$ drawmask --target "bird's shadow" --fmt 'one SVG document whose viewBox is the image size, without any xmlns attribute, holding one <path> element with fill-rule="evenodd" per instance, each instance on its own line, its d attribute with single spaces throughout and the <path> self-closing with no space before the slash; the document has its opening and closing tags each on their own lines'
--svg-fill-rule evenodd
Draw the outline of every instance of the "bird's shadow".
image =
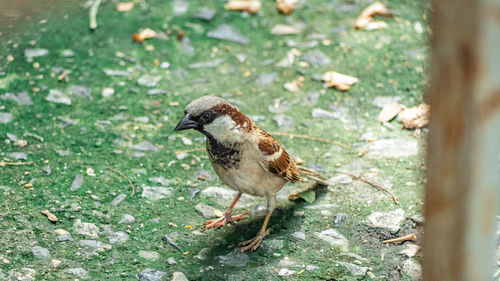
<svg viewBox="0 0 500 281">
<path fill-rule="evenodd" d="M 264 240 L 258 249 L 254 252 L 250 251 L 240 254 L 241 247 L 238 244 L 253 238 L 260 229 L 264 220 L 264 216 L 252 217 L 239 221 L 229 226 L 224 226 L 219 233 L 211 235 L 221 235 L 213 239 L 211 244 L 208 240 L 205 258 L 202 263 L 207 265 L 219 265 L 223 264 L 227 266 L 224 261 L 235 259 L 245 259 L 252 262 L 254 256 L 260 256 L 273 257 L 277 259 L 281 259 L 283 255 L 278 255 L 274 256 L 273 253 L 286 251 L 286 247 L 283 245 L 285 241 L 284 236 L 299 229 L 298 227 L 303 217 L 294 215 L 294 212 L 302 209 L 310 204 L 300 199 L 285 207 L 280 207 L 276 208 L 269 222 L 268 227 L 271 227 L 271 233 Z M 318 184 L 312 189 L 317 192 L 317 197 L 321 197 L 326 191 L 326 186 Z M 274 246 L 268 242 L 274 240 L 284 240 L 282 245 Z M 251 263 L 257 267 L 265 265 L 265 261 L 255 259 L 256 263 Z M 242 267 L 232 266 L 232 271 L 236 272 L 240 271 Z M 231 261 L 229 261 L 229 266 L 231 266 Z"/>
</svg>

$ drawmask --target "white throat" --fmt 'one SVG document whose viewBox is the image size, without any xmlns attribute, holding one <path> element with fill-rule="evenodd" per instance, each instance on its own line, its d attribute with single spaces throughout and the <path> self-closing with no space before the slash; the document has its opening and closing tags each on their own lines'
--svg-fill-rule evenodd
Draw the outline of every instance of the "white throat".
<svg viewBox="0 0 500 281">
<path fill-rule="evenodd" d="M 202 129 L 212 135 L 215 140 L 221 143 L 239 143 L 243 141 L 244 137 L 244 133 L 242 129 L 232 120 L 230 116 L 225 115 L 217 118 L 210 123 L 204 126 Z"/>
</svg>

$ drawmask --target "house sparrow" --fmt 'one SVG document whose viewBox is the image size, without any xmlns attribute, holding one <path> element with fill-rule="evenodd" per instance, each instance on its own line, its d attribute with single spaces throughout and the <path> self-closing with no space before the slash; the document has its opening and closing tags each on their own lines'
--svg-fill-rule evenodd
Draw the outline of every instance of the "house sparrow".
<svg viewBox="0 0 500 281">
<path fill-rule="evenodd" d="M 204 96 L 191 102 L 185 109 L 185 115 L 175 127 L 175 131 L 194 129 L 207 136 L 206 147 L 213 168 L 223 182 L 238 192 L 236 196 L 222 217 L 207 221 L 204 225 L 204 229 L 222 226 L 229 222 L 242 219 L 246 212 L 232 217 L 232 209 L 243 193 L 261 197 L 266 196 L 268 200 L 266 217 L 261 228 L 255 238 L 241 243 L 243 252 L 250 249 L 254 251 L 258 248 L 264 237 L 268 235 L 270 231 L 267 226 L 272 213 L 276 206 L 276 193 L 288 182 L 301 181 L 301 175 L 293 160 L 278 142 L 270 135 L 261 129 L 249 118 L 225 100 L 215 96 Z"/>
</svg>

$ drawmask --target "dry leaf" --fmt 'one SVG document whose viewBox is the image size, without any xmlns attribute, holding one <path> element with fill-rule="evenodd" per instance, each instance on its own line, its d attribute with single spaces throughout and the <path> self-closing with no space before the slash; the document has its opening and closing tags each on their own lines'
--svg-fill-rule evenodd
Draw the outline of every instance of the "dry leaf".
<svg viewBox="0 0 500 281">
<path fill-rule="evenodd" d="M 21 140 L 16 140 L 14 144 L 14 146 L 18 146 L 18 147 L 22 148 L 26 146 L 27 146 L 27 141 L 25 140 L 23 140 L 19 139 Z"/>
<path fill-rule="evenodd" d="M 355 28 L 358 29 L 365 29 L 365 28 L 372 20 L 373 16 L 377 15 L 388 16 L 392 16 L 392 13 L 387 9 L 385 5 L 380 2 L 375 2 L 363 10 L 356 20 L 355 23 Z"/>
<path fill-rule="evenodd" d="M 132 41 L 138 43 L 142 43 L 144 40 L 156 37 L 157 33 L 153 30 L 149 28 L 144 28 L 146 29 L 142 29 L 139 33 L 134 33 L 132 36 Z"/>
<path fill-rule="evenodd" d="M 116 10 L 119 12 L 127 12 L 133 9 L 134 3 L 132 2 L 121 2 L 116 5 Z"/>
<path fill-rule="evenodd" d="M 381 111 L 378 116 L 378 122 L 382 123 L 387 122 L 391 120 L 397 116 L 404 108 L 405 107 L 401 105 L 396 102 L 387 102 L 383 107 Z"/>
<path fill-rule="evenodd" d="M 295 4 L 299 1 L 297 0 L 276 0 L 276 6 L 278 10 L 282 13 L 287 15 L 291 14 L 295 7 Z"/>
<path fill-rule="evenodd" d="M 59 221 L 57 217 L 49 211 L 48 210 L 44 210 L 40 212 L 42 213 L 42 214 L 47 216 L 47 217 L 51 222 L 55 222 Z"/>
<path fill-rule="evenodd" d="M 329 87 L 333 87 L 339 90 L 345 91 L 350 89 L 350 86 L 358 82 L 359 80 L 358 78 L 333 71 L 328 71 L 322 76 L 322 80 L 326 82 L 327 83 Z"/>
<path fill-rule="evenodd" d="M 430 105 L 423 103 L 411 108 L 406 109 L 399 113 L 398 117 L 403 124 L 404 128 L 412 129 L 425 127 L 429 123 Z"/>
<path fill-rule="evenodd" d="M 223 7 L 227 10 L 231 10 L 246 11 L 250 13 L 256 13 L 260 10 L 261 6 L 261 2 L 259 1 L 254 0 L 246 1 L 235 0 L 231 0 Z"/>
</svg>

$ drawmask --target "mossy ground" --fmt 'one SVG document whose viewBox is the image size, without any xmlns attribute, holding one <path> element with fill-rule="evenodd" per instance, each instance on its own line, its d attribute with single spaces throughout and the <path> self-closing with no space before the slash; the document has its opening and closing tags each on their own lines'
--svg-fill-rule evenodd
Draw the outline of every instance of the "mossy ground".
<svg viewBox="0 0 500 281">
<path fill-rule="evenodd" d="M 261 218 L 251 219 L 198 236 L 185 226 L 199 227 L 206 220 L 195 211 L 194 204 L 201 202 L 224 208 L 197 196 L 190 202 L 188 188 L 195 185 L 199 188 L 222 184 L 219 180 L 199 181 L 194 175 L 195 171 L 205 169 L 213 173 L 204 151 L 191 152 L 184 160 L 176 160 L 175 151 L 205 146 L 196 132 L 183 132 L 169 139 L 185 105 L 195 98 L 207 94 L 223 95 L 241 101 L 240 110 L 248 114 L 266 116 L 257 124 L 269 132 L 280 131 L 267 107 L 277 98 L 292 105 L 286 113 L 295 121 L 293 132 L 340 142 L 353 147 L 362 142 L 361 135 L 370 130 L 376 139 L 408 136 L 412 131 L 400 130 L 397 121 L 393 121 L 393 131 L 376 122 L 379 109 L 371 103 L 376 96 L 399 96 L 401 104 L 412 106 L 421 102 L 426 83 L 425 66 L 427 26 L 426 19 L 426 3 L 421 1 L 386 1 L 387 6 L 395 13 L 395 19 L 384 19 L 389 28 L 376 31 L 356 31 L 351 24 L 360 11 L 339 12 L 339 7 L 348 3 L 361 8 L 371 3 L 367 1 L 304 1 L 291 16 L 277 13 L 273 1 L 264 1 L 261 14 L 244 17 L 238 12 L 224 11 L 222 1 L 189 1 L 188 12 L 175 16 L 170 1 L 139 2 L 131 12 L 116 13 L 114 1 L 105 1 L 99 9 L 97 30 L 89 32 L 87 9 L 74 2 L 41 13 L 21 25 L 4 30 L 0 38 L 0 93 L 28 92 L 35 104 L 22 106 L 10 100 L 0 100 L 0 111 L 12 113 L 14 120 L 0 126 L 0 136 L 3 141 L 8 132 L 28 141 L 28 146 L 20 148 L 6 142 L 0 142 L 0 158 L 8 161 L 10 152 L 25 152 L 33 165 L 0 167 L 0 185 L 9 186 L 14 190 L 0 193 L 0 257 L 11 261 L 0 265 L 4 273 L 26 267 L 36 269 L 36 280 L 68 279 L 72 277 L 62 272 L 67 267 L 84 267 L 95 280 L 133 280 L 141 270 L 148 267 L 168 272 L 182 271 L 192 280 L 270 280 L 278 279 L 278 262 L 286 256 L 301 264 L 313 264 L 319 269 L 289 276 L 289 280 L 372 280 L 370 276 L 354 277 L 333 262 L 340 259 L 340 251 L 315 238 L 313 233 L 332 227 L 332 218 L 308 210 L 303 217 L 292 216 L 293 210 L 303 210 L 308 203 L 297 203 L 277 212 L 271 220 L 272 235 L 285 241 L 283 248 L 273 252 L 262 250 L 250 254 L 250 260 L 245 267 L 220 266 L 212 257 L 225 254 L 239 242 L 251 238 L 260 226 Z M 349 218 L 339 229 L 350 241 L 349 251 L 368 259 L 362 264 L 383 280 L 395 278 L 401 259 L 396 254 L 404 245 L 382 245 L 380 235 L 365 226 L 365 217 L 373 212 L 395 209 L 393 203 L 373 188 L 355 181 L 350 187 L 339 185 L 318 193 L 320 202 L 337 204 L 336 212 L 348 213 Z M 275 136 L 294 157 L 301 157 L 305 163 L 322 165 L 328 178 L 334 176 L 333 170 L 360 160 L 376 171 L 374 181 L 389 184 L 408 216 L 421 211 L 422 155 L 398 158 L 360 157 L 357 151 L 310 140 Z M 61 227 L 71 232 L 76 218 L 99 225 L 111 225 L 115 231 L 130 230 L 130 240 L 109 250 L 88 255 L 77 243 L 82 238 L 73 233 L 73 242 L 57 243 L 53 231 Z M 280 60 L 290 50 L 285 41 L 311 42 L 310 34 L 323 34 L 331 43 L 315 46 L 333 60 L 330 66 L 277 68 L 273 64 L 261 65 L 267 59 Z M 151 203 L 141 198 L 141 189 L 152 175 L 174 180 L 172 197 Z M 322 82 L 313 81 L 310 76 L 332 70 L 358 77 L 361 81 L 346 92 L 323 88 Z M 64 90 L 73 83 L 91 88 L 93 100 L 72 97 L 72 105 L 49 103 L 45 99 L 50 89 Z M 223 23 L 230 24 L 250 39 L 246 45 L 207 38 L 205 34 Z M 348 125 L 338 120 L 318 120 L 311 117 L 313 107 L 327 109 L 332 104 L 347 108 L 353 121 Z M 145 27 L 172 33 L 168 40 L 152 39 L 138 45 L 131 42 L 131 34 Z M 133 157 L 131 149 L 115 143 L 116 138 L 132 144 L 147 140 L 160 148 L 158 153 L 149 152 L 143 157 Z M 305 22 L 306 27 L 300 35 L 278 36 L 269 33 L 271 26 L 289 22 Z M 166 95 L 146 95 L 148 88 L 138 85 L 136 80 L 143 74 L 161 75 L 162 79 L 156 87 L 166 90 Z M 50 250 L 52 257 L 64 261 L 60 268 L 53 269 L 48 261 L 34 258 L 28 248 L 37 244 Z M 301 69 L 306 71 L 304 86 L 296 93 L 284 91 L 283 84 L 297 78 Z M 201 7 L 209 7 L 218 11 L 213 21 L 205 22 L 189 17 Z M 183 54 L 175 34 L 182 28 L 196 51 L 191 55 Z M 211 60 L 221 57 L 225 61 L 217 68 L 187 69 L 188 64 Z M 279 75 L 270 85 L 259 87 L 254 82 L 255 76 L 275 71 Z M 48 55 L 27 60 L 22 53 L 27 48 L 44 48 L 50 50 Z M 311 91 L 322 92 L 315 106 L 301 104 L 300 97 Z M 136 255 L 140 249 L 160 252 L 161 258 L 155 262 L 142 259 Z M 181 253 L 161 241 L 162 235 L 175 233 L 176 242 L 186 254 Z M 126 113 L 130 118 L 103 126 L 94 124 L 99 120 L 107 120 L 119 113 Z M 67 79 L 59 83 L 53 73 L 54 66 L 72 70 Z M 112 77 L 104 74 L 103 69 L 126 70 L 132 68 L 130 77 Z M 129 227 L 117 223 L 124 213 L 134 214 L 137 222 Z M 83 175 L 83 187 L 72 193 L 69 189 L 76 174 Z M 53 224 L 39 213 L 49 208 L 61 221 Z M 129 183 L 109 167 L 127 174 L 137 188 L 132 197 Z M 204 247 L 210 247 L 209 260 L 201 261 L 194 256 Z M 129 195 L 118 207 L 109 204 L 121 192 Z M 116 94 L 106 99 L 100 94 L 104 87 L 113 87 Z M 290 236 L 295 231 L 305 232 L 308 238 L 304 242 Z M 76 120 L 75 124 L 61 128 L 61 116 Z M 191 146 L 184 145 L 179 138 L 183 135 L 195 141 Z M 43 142 L 22 135 L 27 132 L 43 136 Z M 70 60 L 60 54 L 67 48 L 75 54 Z M 117 51 L 135 59 L 133 63 L 116 56 Z M 247 54 L 246 62 L 239 63 L 234 54 Z M 171 63 L 170 69 L 161 69 L 155 61 Z M 84 170 L 89 167 L 95 169 L 96 177 L 87 176 Z M 146 115 L 150 120 L 143 124 L 132 119 Z M 209 82 L 195 85 L 191 80 L 205 77 Z M 415 31 L 416 22 L 424 26 L 422 35 Z M 171 266 L 166 263 L 168 257 L 174 257 L 178 264 Z M 52 172 L 49 176 L 41 170 L 50 164 Z M 91 194 L 101 198 L 99 206 L 90 198 Z M 23 186 L 35 178 L 32 190 Z M 414 230 L 408 225 L 399 234 Z M 332 32 L 338 26 L 346 29 L 340 32 Z M 146 174 L 136 173 L 134 169 L 144 169 Z M 56 151 L 70 151 L 64 157 Z M 122 154 L 113 153 L 117 149 L 123 150 Z M 181 164 L 191 165 L 185 170 Z"/>
</svg>

